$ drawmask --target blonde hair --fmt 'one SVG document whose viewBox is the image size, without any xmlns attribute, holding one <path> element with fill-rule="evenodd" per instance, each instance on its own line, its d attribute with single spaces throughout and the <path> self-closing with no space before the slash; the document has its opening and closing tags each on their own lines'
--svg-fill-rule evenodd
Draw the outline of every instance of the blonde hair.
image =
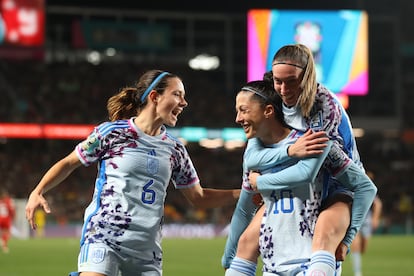
<svg viewBox="0 0 414 276">
<path fill-rule="evenodd" d="M 302 80 L 300 86 L 302 92 L 299 97 L 296 105 L 301 107 L 302 114 L 304 117 L 308 117 L 314 104 L 316 94 L 317 90 L 316 71 L 314 60 L 312 53 L 308 47 L 302 44 L 293 44 L 289 45 L 286 45 L 279 49 L 276 53 L 273 58 L 272 64 L 283 63 L 289 63 L 295 66 L 302 68 L 303 70 L 302 75 L 303 73 Z"/>
</svg>

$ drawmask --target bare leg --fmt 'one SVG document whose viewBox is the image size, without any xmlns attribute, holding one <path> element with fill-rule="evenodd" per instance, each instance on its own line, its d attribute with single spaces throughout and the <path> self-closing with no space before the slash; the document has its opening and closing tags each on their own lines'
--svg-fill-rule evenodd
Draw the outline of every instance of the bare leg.
<svg viewBox="0 0 414 276">
<path fill-rule="evenodd" d="M 253 276 L 256 274 L 256 270 L 258 258 L 260 254 L 259 251 L 259 243 L 260 227 L 263 215 L 265 208 L 263 204 L 257 211 L 251 222 L 239 238 L 236 255 L 231 264 L 229 268 L 225 271 L 225 276 Z"/>
<path fill-rule="evenodd" d="M 351 245 L 351 256 L 353 271 L 355 276 L 361 276 L 362 274 L 362 247 L 362 241 L 363 239 L 361 233 L 358 232 L 355 237 Z"/>
<path fill-rule="evenodd" d="M 349 226 L 351 213 L 349 203 L 339 201 L 334 203 L 320 213 L 315 228 L 312 248 L 314 252 L 318 250 L 324 250 L 329 252 L 334 255 L 338 246 L 343 239 Z"/>
<path fill-rule="evenodd" d="M 312 245 L 312 253 L 310 261 L 310 265 L 306 275 L 315 275 L 319 273 L 323 273 L 323 275 L 332 276 L 336 275 L 338 269 L 335 262 L 345 258 L 342 241 L 350 224 L 351 209 L 349 202 L 335 201 L 321 212 L 316 223 Z"/>
<path fill-rule="evenodd" d="M 2 251 L 5 253 L 9 253 L 8 242 L 11 236 L 10 230 L 8 229 L 2 229 L 0 232 L 2 243 Z"/>
<path fill-rule="evenodd" d="M 260 254 L 259 252 L 259 248 L 258 244 L 260 232 L 260 227 L 263 215 L 265 208 L 263 204 L 253 218 L 253 219 L 240 237 L 239 239 L 237 251 L 236 256 L 256 263 L 258 258 Z"/>
</svg>

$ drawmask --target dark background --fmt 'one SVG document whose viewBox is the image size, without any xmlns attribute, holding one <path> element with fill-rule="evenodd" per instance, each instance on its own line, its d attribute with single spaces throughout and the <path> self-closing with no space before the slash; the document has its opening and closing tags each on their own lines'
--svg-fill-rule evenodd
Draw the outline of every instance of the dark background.
<svg viewBox="0 0 414 276">
<path fill-rule="evenodd" d="M 182 77 L 186 86 L 187 98 L 190 104 L 180 118 L 178 126 L 201 126 L 211 128 L 238 127 L 234 122 L 234 96 L 240 86 L 246 79 L 246 11 L 251 8 L 302 9 L 365 9 L 369 16 L 369 40 L 370 90 L 368 95 L 363 97 L 351 97 L 348 111 L 354 126 L 365 130 L 365 135 L 357 140 L 363 163 L 367 169 L 374 171 L 379 193 L 384 202 L 384 232 L 406 229 L 412 213 L 414 153 L 413 147 L 414 141 L 414 26 L 412 19 L 414 12 L 414 1 L 404 0 L 371 0 L 359 1 L 305 0 L 218 1 L 194 1 L 189 3 L 182 1 L 72 1 L 52 0 L 46 2 L 46 39 L 44 49 L 44 59 L 0 59 L 0 89 L 2 96 L 0 103 L 0 122 L 10 122 L 96 124 L 106 119 L 106 100 L 120 88 L 135 81 L 140 73 L 148 69 L 157 68 L 177 73 Z M 172 31 L 171 45 L 162 51 L 156 49 L 118 50 L 117 58 L 107 58 L 98 65 L 89 64 L 84 56 L 94 49 L 75 42 L 74 28 L 81 22 L 95 19 L 126 22 L 138 22 L 143 24 L 160 23 L 170 26 Z M 13 195 L 25 199 L 44 173 L 52 164 L 72 150 L 78 141 L 67 140 L 17 139 L 0 138 L 0 176 Z M 242 149 L 227 151 L 222 148 L 210 150 L 201 147 L 196 143 L 189 143 L 188 149 L 198 170 L 204 186 L 231 188 L 240 186 Z M 93 167 L 77 171 L 49 197 L 55 210 L 56 221 L 80 221 L 84 205 L 90 200 L 92 185 L 96 172 Z M 189 59 L 202 52 L 218 55 L 222 65 L 215 71 L 194 71 L 186 65 Z M 189 220 L 197 220 L 179 195 L 171 190 L 167 200 Z M 212 213 L 207 220 L 220 221 Z M 231 215 L 231 209 L 221 213 Z"/>
</svg>

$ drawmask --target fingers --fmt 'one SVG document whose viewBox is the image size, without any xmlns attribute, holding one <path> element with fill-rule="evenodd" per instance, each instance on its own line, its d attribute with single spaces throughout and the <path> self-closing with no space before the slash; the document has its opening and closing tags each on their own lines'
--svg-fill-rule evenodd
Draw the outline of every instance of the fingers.
<svg viewBox="0 0 414 276">
<path fill-rule="evenodd" d="M 41 205 L 42 205 L 43 209 L 46 213 L 50 213 L 51 211 L 49 206 L 46 200 L 43 201 Z"/>
<path fill-rule="evenodd" d="M 255 205 L 257 206 L 261 206 L 263 203 L 263 199 L 261 195 L 261 194 L 258 193 L 254 195 L 253 196 L 252 200 Z"/>
<path fill-rule="evenodd" d="M 335 253 L 336 260 L 339 261 L 345 261 L 348 250 L 348 248 L 345 244 L 341 242 L 341 243 L 338 247 Z"/>
<path fill-rule="evenodd" d="M 260 174 L 258 172 L 254 171 L 250 171 L 248 176 L 248 180 L 250 185 L 255 192 L 257 189 L 257 184 L 256 180 L 257 178 Z"/>
<path fill-rule="evenodd" d="M 329 140 L 329 139 L 325 132 L 323 131 L 317 131 L 319 132 L 314 132 L 306 136 L 308 140 L 313 140 L 317 142 L 325 142 Z"/>
<path fill-rule="evenodd" d="M 29 200 L 26 206 L 25 210 L 26 218 L 28 222 L 33 230 L 36 230 L 37 226 L 36 222 L 34 220 L 34 213 L 36 209 L 37 208 L 41 206 L 46 213 L 50 213 L 52 211 L 51 210 L 48 203 L 44 197 L 40 195 L 36 195 L 34 193 L 30 195 Z"/>
<path fill-rule="evenodd" d="M 29 224 L 31 228 L 31 229 L 35 230 L 37 227 L 36 223 L 35 223 L 33 218 L 34 216 L 34 209 L 32 208 L 26 207 L 26 219 L 27 219 Z"/>
</svg>

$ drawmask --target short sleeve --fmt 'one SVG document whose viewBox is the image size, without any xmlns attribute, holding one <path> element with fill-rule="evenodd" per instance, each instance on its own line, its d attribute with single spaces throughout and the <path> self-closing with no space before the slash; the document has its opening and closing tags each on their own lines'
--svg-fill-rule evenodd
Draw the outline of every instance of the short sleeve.
<svg viewBox="0 0 414 276">
<path fill-rule="evenodd" d="M 199 183 L 199 178 L 195 168 L 191 159 L 185 147 L 181 142 L 175 141 L 176 144 L 172 156 L 172 165 L 173 167 L 171 181 L 174 186 L 178 189 L 184 188 L 188 188 L 198 183 Z"/>
<path fill-rule="evenodd" d="M 79 143 L 76 147 L 76 152 L 80 160 L 83 164 L 83 165 L 88 166 L 93 163 L 97 161 L 102 154 L 102 148 L 101 137 L 99 133 L 97 126 L 90 135 L 83 141 Z"/>
</svg>

